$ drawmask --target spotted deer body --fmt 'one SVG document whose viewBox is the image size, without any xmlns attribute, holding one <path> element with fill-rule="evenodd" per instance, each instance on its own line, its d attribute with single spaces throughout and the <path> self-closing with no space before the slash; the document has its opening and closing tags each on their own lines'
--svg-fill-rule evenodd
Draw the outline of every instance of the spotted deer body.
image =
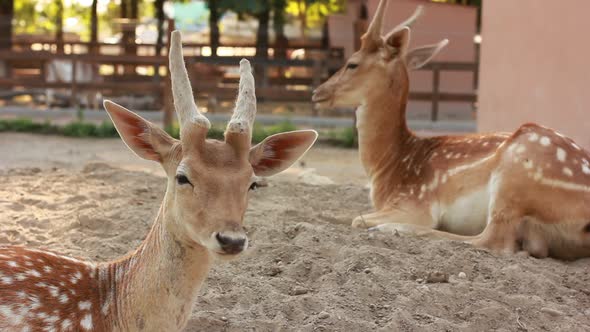
<svg viewBox="0 0 590 332">
<path fill-rule="evenodd" d="M 314 92 L 313 100 L 321 107 L 356 106 L 360 158 L 371 184 L 371 200 L 377 212 L 359 216 L 353 220 L 352 226 L 384 231 L 402 232 L 431 237 L 466 241 L 477 246 L 508 252 L 525 251 L 537 257 L 553 256 L 563 258 L 590 256 L 590 187 L 589 154 L 567 138 L 550 129 L 532 124 L 526 124 L 513 133 L 498 133 L 455 136 L 418 137 L 406 126 L 405 112 L 409 88 L 408 70 L 418 68 L 426 63 L 447 44 L 446 39 L 436 44 L 408 50 L 411 25 L 421 13 L 421 8 L 409 19 L 383 37 L 380 30 L 387 1 L 382 0 L 367 32 L 362 38 L 362 47 L 349 59 L 344 67 Z"/>
<path fill-rule="evenodd" d="M 257 176 L 270 176 L 287 168 L 309 149 L 318 135 L 313 131 L 296 131 L 271 136 L 252 148 L 250 143 L 256 108 L 254 81 L 248 60 L 241 60 L 239 91 L 235 109 L 226 129 L 224 141 L 205 139 L 210 123 L 198 110 L 194 101 L 182 55 L 180 33 L 172 32 L 170 55 L 170 72 L 175 106 L 181 127 L 181 139 L 177 140 L 136 114 L 112 102 L 105 102 L 105 107 L 123 140 L 132 151 L 142 158 L 159 162 L 167 174 L 167 185 L 165 197 L 151 230 L 139 248 L 125 257 L 111 262 L 93 263 L 55 254 L 44 250 L 0 245 L 0 331 L 178 331 L 184 328 L 190 316 L 195 298 L 214 260 L 234 258 L 247 248 L 248 243 L 243 224 L 250 189 L 255 189 Z"/>
</svg>

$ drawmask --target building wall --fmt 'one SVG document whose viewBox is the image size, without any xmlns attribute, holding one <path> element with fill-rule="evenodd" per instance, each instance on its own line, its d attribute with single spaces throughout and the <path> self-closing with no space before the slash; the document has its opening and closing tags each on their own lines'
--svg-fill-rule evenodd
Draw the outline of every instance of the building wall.
<svg viewBox="0 0 590 332">
<path fill-rule="evenodd" d="M 521 123 L 534 122 L 556 129 L 575 140 L 584 147 L 590 148 L 590 95 L 588 86 L 590 85 L 590 45 L 587 41 L 586 32 L 590 30 L 590 21 L 587 17 L 590 10 L 590 1 L 584 0 L 552 1 L 522 0 L 488 0 L 483 2 L 481 63 L 480 68 L 480 86 L 478 106 L 478 130 L 483 131 L 514 131 Z"/>
</svg>

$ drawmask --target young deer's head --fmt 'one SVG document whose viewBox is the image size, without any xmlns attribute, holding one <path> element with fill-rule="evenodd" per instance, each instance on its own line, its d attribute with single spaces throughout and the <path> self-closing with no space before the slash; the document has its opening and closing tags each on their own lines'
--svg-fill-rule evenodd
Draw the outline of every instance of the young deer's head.
<svg viewBox="0 0 590 332">
<path fill-rule="evenodd" d="M 163 166 L 168 178 L 166 197 L 163 204 L 164 226 L 174 237 L 190 246 L 199 245 L 218 255 L 227 256 L 237 255 L 247 247 L 247 238 L 242 225 L 250 190 L 256 189 L 256 176 L 270 176 L 285 170 L 307 151 L 317 138 L 317 132 L 310 130 L 290 132 L 270 136 L 258 145 L 251 147 L 252 130 L 256 111 L 256 101 L 253 78 L 249 62 L 243 58 L 240 63 L 240 77 L 238 97 L 233 115 L 227 126 L 224 142 L 205 138 L 211 123 L 197 110 L 183 58 L 180 33 L 176 31 L 171 35 L 170 60 L 170 71 L 174 103 L 180 125 L 180 140 L 174 139 L 161 129 L 130 111 L 110 101 L 105 101 L 104 105 L 123 140 L 130 149 L 142 158 L 159 162 Z"/>
<path fill-rule="evenodd" d="M 381 0 L 366 33 L 361 38 L 361 48 L 350 57 L 344 66 L 324 83 L 315 90 L 312 99 L 320 108 L 341 107 L 357 107 L 364 101 L 369 93 L 387 88 L 394 84 L 407 90 L 409 84 L 407 70 L 420 68 L 433 58 L 449 41 L 445 39 L 436 44 L 420 47 L 407 51 L 410 38 L 410 27 L 422 13 L 422 6 L 418 7 L 414 14 L 405 21 L 397 26 L 385 36 L 381 36 L 382 23 L 388 0 Z"/>
</svg>

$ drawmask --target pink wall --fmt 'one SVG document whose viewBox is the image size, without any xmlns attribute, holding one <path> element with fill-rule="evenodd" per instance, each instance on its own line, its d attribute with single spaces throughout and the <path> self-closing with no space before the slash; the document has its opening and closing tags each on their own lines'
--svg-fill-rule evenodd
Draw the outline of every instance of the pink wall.
<svg viewBox="0 0 590 332">
<path fill-rule="evenodd" d="M 475 49 L 473 39 L 476 32 L 476 18 L 477 12 L 475 7 L 434 3 L 427 0 L 389 0 L 388 9 L 385 17 L 383 30 L 384 34 L 409 17 L 419 4 L 424 6 L 424 15 L 412 26 L 411 43 L 410 48 L 438 42 L 445 38 L 450 40 L 449 44 L 433 61 L 458 61 L 471 62 L 475 61 Z M 361 0 L 349 0 L 346 14 L 329 16 L 330 39 L 333 46 L 345 48 L 346 58 L 354 52 L 354 38 L 353 23 L 358 16 Z M 473 77 L 471 73 L 465 72 L 444 72 L 441 76 L 441 90 L 445 92 L 463 92 L 472 91 L 473 83 Z M 410 91 L 432 91 L 432 75 L 430 71 L 418 71 L 410 73 Z M 367 0 L 370 20 L 372 18 L 380 0 Z M 411 102 L 409 106 L 410 110 L 415 109 L 429 109 L 430 103 Z M 458 106 L 469 112 L 470 107 L 466 103 Z M 457 108 L 455 104 L 450 108 Z M 445 107 L 441 105 L 443 112 Z"/>
<path fill-rule="evenodd" d="M 590 11 L 590 0 L 569 0 L 566 5 L 563 1 L 513 0 L 483 1 L 482 35 L 483 39 L 481 53 L 478 127 L 479 131 L 512 131 L 525 122 L 534 122 L 554 128 L 576 140 L 582 146 L 590 149 L 590 63 L 590 45 L 587 40 L 586 32 L 590 30 L 590 21 L 587 16 Z"/>
</svg>

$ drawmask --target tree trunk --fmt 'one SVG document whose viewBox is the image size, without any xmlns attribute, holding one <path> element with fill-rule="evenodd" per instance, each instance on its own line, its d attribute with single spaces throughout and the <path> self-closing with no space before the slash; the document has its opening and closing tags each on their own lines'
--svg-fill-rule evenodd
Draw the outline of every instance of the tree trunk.
<svg viewBox="0 0 590 332">
<path fill-rule="evenodd" d="M 93 0 L 91 7 L 91 11 L 90 32 L 91 32 L 90 37 L 91 46 L 90 47 L 90 52 L 91 54 L 95 54 L 99 53 L 98 40 L 98 23 L 97 8 L 97 4 L 98 0 Z"/>
<path fill-rule="evenodd" d="M 274 58 L 286 58 L 287 56 L 288 39 L 285 34 L 284 27 L 286 19 L 285 18 L 286 1 L 282 0 L 275 0 L 275 6 L 273 10 L 273 27 L 275 34 L 275 41 Z"/>
<path fill-rule="evenodd" d="M 57 53 L 63 53 L 64 51 L 64 44 L 63 21 L 63 1 L 61 0 L 56 0 L 57 9 L 56 20 L 56 41 Z"/>
<path fill-rule="evenodd" d="M 163 28 L 165 18 L 164 7 L 164 0 L 157 0 L 154 2 L 157 21 L 157 30 L 156 51 L 156 55 L 161 55 L 161 50 L 163 49 L 163 45 L 164 27 Z"/>
<path fill-rule="evenodd" d="M 299 12 L 301 39 L 305 42 L 307 38 L 306 34 L 307 22 L 307 7 L 305 1 L 306 0 L 299 0 Z"/>
<path fill-rule="evenodd" d="M 210 38 L 211 56 L 217 56 L 217 51 L 220 44 L 219 20 L 219 11 L 218 7 L 217 0 L 209 0 L 209 4 L 210 15 L 209 18 Z"/>
<path fill-rule="evenodd" d="M 14 16 L 14 0 L 2 0 L 0 3 L 0 50 L 5 49 L 11 50 L 12 45 L 12 20 Z"/>
<path fill-rule="evenodd" d="M 256 43 L 256 56 L 259 57 L 267 58 L 268 56 L 269 36 L 268 32 L 270 19 L 270 9 L 267 5 L 266 7 L 258 16 L 258 20 L 259 24 L 257 32 Z"/>
</svg>

